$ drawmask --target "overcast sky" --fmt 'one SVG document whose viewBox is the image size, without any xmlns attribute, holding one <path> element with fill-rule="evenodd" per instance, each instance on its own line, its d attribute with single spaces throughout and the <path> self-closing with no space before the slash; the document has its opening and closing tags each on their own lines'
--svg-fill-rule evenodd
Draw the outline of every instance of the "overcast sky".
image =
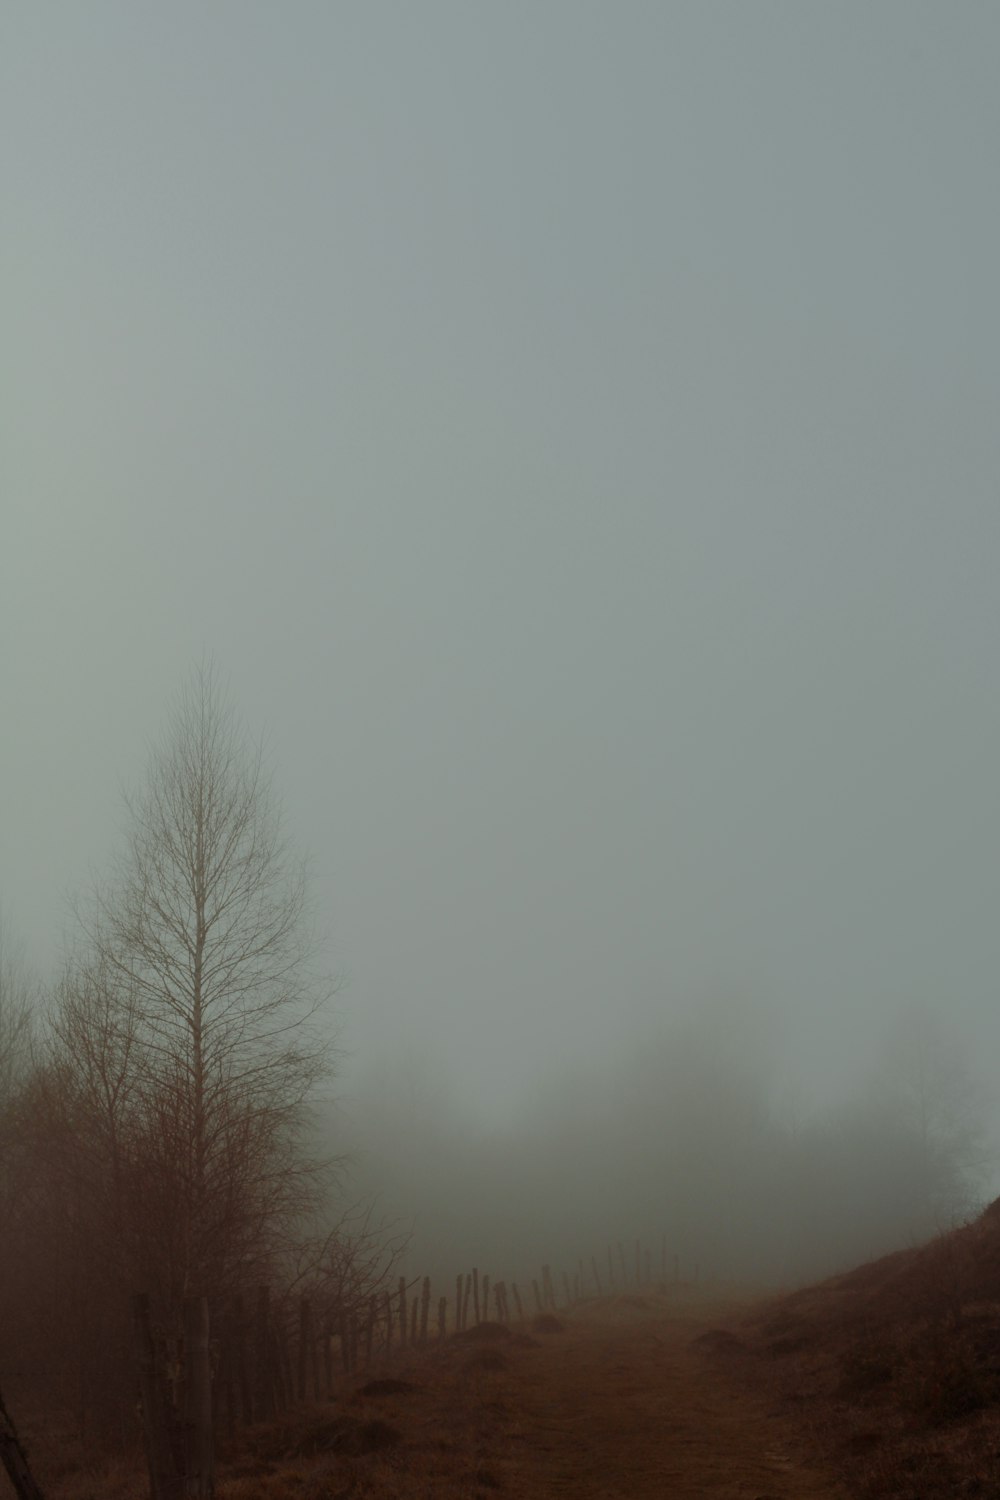
<svg viewBox="0 0 1000 1500">
<path fill-rule="evenodd" d="M 266 732 L 293 839 L 311 854 L 355 1064 L 392 1044 L 448 1063 L 485 1109 L 501 1112 L 553 1062 L 596 1054 L 670 1009 L 724 996 L 772 1008 L 794 1073 L 811 1087 L 850 1068 L 898 1006 L 915 1001 L 948 1016 L 983 1056 L 1000 1048 L 1000 592 L 999 7 L 958 0 L 590 3 L 586 0 L 151 5 L 94 3 L 8 6 L 0 24 L 3 307 L 0 409 L 0 902 L 40 970 L 51 973 L 66 923 L 65 897 L 106 864 L 120 829 L 120 785 L 136 781 L 171 698 L 202 651 L 212 652 L 251 728 Z"/>
</svg>

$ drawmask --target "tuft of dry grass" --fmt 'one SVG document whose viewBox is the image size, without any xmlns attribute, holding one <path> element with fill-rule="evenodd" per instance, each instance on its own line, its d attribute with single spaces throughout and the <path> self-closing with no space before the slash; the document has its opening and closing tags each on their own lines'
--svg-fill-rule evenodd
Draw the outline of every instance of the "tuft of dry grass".
<svg viewBox="0 0 1000 1500">
<path fill-rule="evenodd" d="M 355 1399 L 402 1395 L 409 1394 L 416 1389 L 412 1382 L 393 1378 L 381 1378 L 371 1380 L 361 1387 L 356 1394 Z"/>
</svg>

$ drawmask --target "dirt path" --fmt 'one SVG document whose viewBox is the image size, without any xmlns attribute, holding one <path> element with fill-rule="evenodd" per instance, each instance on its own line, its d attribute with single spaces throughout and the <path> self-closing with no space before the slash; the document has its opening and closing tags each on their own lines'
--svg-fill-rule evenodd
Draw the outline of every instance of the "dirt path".
<svg viewBox="0 0 1000 1500">
<path fill-rule="evenodd" d="M 698 1338 L 725 1321 L 734 1304 L 682 1303 L 675 1297 L 643 1296 L 591 1303 L 564 1317 L 562 1331 L 548 1333 L 492 1327 L 431 1344 L 419 1352 L 399 1351 L 389 1364 L 345 1385 L 332 1405 L 322 1404 L 263 1428 L 249 1429 L 220 1463 L 218 1500 L 556 1500 L 846 1500 L 846 1492 L 805 1449 L 802 1438 L 762 1394 L 746 1387 Z M 51 1500 L 89 1500 L 98 1489 L 105 1500 L 133 1500 L 147 1492 L 140 1464 L 115 1465 L 97 1482 L 90 1468 L 39 1475 Z M 40 1454 L 58 1457 L 51 1444 L 39 1443 Z"/>
<path fill-rule="evenodd" d="M 739 1389 L 695 1339 L 712 1325 L 710 1308 L 685 1315 L 654 1307 L 637 1308 L 623 1301 L 606 1305 L 566 1324 L 565 1333 L 545 1336 L 543 1346 L 510 1360 L 501 1400 L 521 1431 L 509 1487 L 517 1496 L 567 1495 L 637 1500 L 647 1496 L 683 1500 L 707 1497 L 731 1500 L 842 1500 L 838 1485 L 806 1461 L 793 1431 L 752 1392 Z"/>
<path fill-rule="evenodd" d="M 697 1338 L 717 1325 L 733 1305 L 688 1305 L 656 1297 L 595 1303 L 565 1318 L 562 1331 L 507 1337 L 498 1329 L 447 1341 L 397 1369 L 413 1387 L 397 1397 L 363 1399 L 354 1408 L 362 1420 L 382 1419 L 399 1431 L 402 1441 L 387 1452 L 360 1460 L 342 1478 L 341 1494 L 360 1500 L 509 1496 L 527 1500 L 564 1496 L 584 1500 L 847 1500 L 845 1491 L 803 1447 L 801 1436 L 756 1392 L 741 1385 Z"/>
</svg>

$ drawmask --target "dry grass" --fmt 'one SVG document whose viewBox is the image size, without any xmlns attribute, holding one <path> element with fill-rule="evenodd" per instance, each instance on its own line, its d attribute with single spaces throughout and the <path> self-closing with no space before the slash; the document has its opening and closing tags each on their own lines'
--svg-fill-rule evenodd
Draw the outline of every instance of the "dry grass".
<svg viewBox="0 0 1000 1500">
<path fill-rule="evenodd" d="M 978 1222 L 923 1248 L 890 1256 L 821 1285 L 770 1301 L 716 1303 L 675 1289 L 596 1299 L 554 1319 L 549 1313 L 513 1330 L 491 1322 L 395 1358 L 342 1387 L 335 1402 L 247 1432 L 219 1452 L 218 1500 L 467 1500 L 502 1493 L 527 1499 L 563 1493 L 579 1499 L 766 1496 L 771 1500 L 943 1500 L 1000 1495 L 1000 1208 Z M 147 1485 L 141 1460 L 93 1465 L 71 1437 L 36 1425 L 25 1433 L 50 1500 L 141 1500 Z"/>
<path fill-rule="evenodd" d="M 1000 1495 L 1000 1213 L 994 1205 L 980 1220 L 918 1249 L 892 1255 L 759 1308 L 738 1330 L 745 1344 L 729 1354 L 745 1375 L 768 1382 L 852 1485 L 853 1492 L 866 1500 L 953 1500 L 957 1496 Z"/>
<path fill-rule="evenodd" d="M 725 1366 L 693 1341 L 733 1308 L 697 1305 L 681 1293 L 666 1297 L 653 1292 L 640 1298 L 598 1299 L 531 1332 L 532 1323 L 510 1330 L 491 1323 L 396 1359 L 343 1386 L 335 1402 L 247 1432 L 218 1456 L 218 1500 L 467 1500 L 504 1494 L 526 1500 L 564 1494 L 578 1500 L 641 1500 L 765 1495 L 783 1500 L 842 1500 L 838 1486 L 812 1466 L 790 1423 L 768 1412 L 755 1394 L 730 1385 Z M 61 1472 L 40 1461 L 40 1476 L 52 1500 L 137 1500 L 147 1492 L 140 1464 Z"/>
</svg>

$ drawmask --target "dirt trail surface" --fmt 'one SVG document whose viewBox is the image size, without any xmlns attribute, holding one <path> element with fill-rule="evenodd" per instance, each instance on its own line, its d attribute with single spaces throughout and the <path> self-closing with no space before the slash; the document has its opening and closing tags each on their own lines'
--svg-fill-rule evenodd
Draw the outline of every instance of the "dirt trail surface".
<svg viewBox="0 0 1000 1500">
<path fill-rule="evenodd" d="M 750 1391 L 736 1389 L 711 1356 L 710 1307 L 685 1315 L 647 1301 L 643 1307 L 624 1299 L 593 1308 L 586 1316 L 565 1320 L 563 1333 L 535 1334 L 541 1348 L 510 1351 L 501 1391 L 499 1379 L 494 1399 L 514 1438 L 508 1487 L 519 1496 L 570 1494 L 575 1496 L 692 1498 L 834 1500 L 841 1493 L 832 1481 L 807 1464 L 788 1428 Z M 490 1392 L 482 1389 L 484 1404 L 489 1407 Z"/>
<path fill-rule="evenodd" d="M 503 1394 L 511 1418 L 516 1412 L 521 1432 L 510 1489 L 522 1496 L 563 1494 L 598 1497 L 669 1497 L 673 1500 L 712 1496 L 722 1500 L 834 1500 L 842 1494 L 835 1483 L 807 1461 L 792 1431 L 752 1391 L 736 1387 L 711 1355 L 712 1335 L 704 1314 L 687 1316 L 624 1302 L 607 1304 L 584 1319 L 566 1321 L 564 1333 L 545 1335 L 542 1349 L 524 1351 Z"/>
<path fill-rule="evenodd" d="M 445 1341 L 394 1365 L 394 1381 L 355 1391 L 338 1410 L 350 1412 L 354 1435 L 316 1426 L 308 1448 L 290 1431 L 290 1447 L 257 1453 L 272 1463 L 229 1473 L 219 1488 L 223 1498 L 288 1494 L 289 1464 L 298 1459 L 297 1493 L 365 1500 L 476 1497 L 496 1494 L 517 1497 L 573 1496 L 575 1500 L 645 1500 L 845 1500 L 845 1491 L 803 1447 L 801 1437 L 761 1394 L 735 1381 L 727 1362 L 712 1351 L 720 1321 L 734 1305 L 688 1304 L 655 1296 L 599 1301 L 559 1319 L 562 1329 L 545 1332 L 530 1324 L 512 1333 L 493 1324 Z M 307 1454 L 319 1467 L 301 1465 Z"/>
</svg>

